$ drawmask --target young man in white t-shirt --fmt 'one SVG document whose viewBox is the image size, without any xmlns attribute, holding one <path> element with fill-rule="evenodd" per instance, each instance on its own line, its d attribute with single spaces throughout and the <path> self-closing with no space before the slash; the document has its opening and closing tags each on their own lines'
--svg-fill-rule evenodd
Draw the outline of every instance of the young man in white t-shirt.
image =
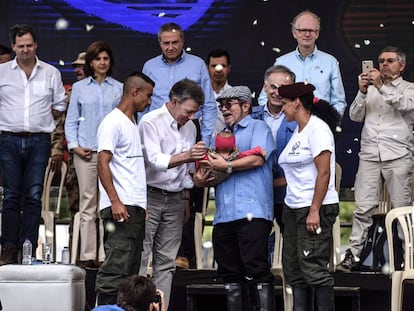
<svg viewBox="0 0 414 311">
<path fill-rule="evenodd" d="M 138 72 L 134 72 L 127 79 L 123 87 L 123 96 L 118 106 L 104 118 L 98 129 L 98 166 L 100 197 L 100 212 L 104 223 L 105 231 L 104 241 L 106 258 L 98 272 L 96 282 L 96 291 L 98 295 L 98 305 L 116 303 L 119 286 L 125 278 L 138 273 L 139 269 L 145 229 L 145 219 L 147 204 L 147 191 L 145 169 L 141 143 L 135 116 L 136 112 L 140 112 L 150 105 L 154 82 L 147 76 Z"/>
</svg>

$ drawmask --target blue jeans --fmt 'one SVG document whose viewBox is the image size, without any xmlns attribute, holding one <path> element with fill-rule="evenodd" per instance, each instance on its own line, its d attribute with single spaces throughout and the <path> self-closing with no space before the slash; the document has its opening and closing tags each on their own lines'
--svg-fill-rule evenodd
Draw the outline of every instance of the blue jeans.
<svg viewBox="0 0 414 311">
<path fill-rule="evenodd" d="M 50 153 L 50 134 L 45 133 L 43 134 L 37 134 L 31 137 L 23 137 L 4 134 L 0 135 L 0 164 L 3 176 L 3 192 L 4 194 L 2 216 L 2 227 L 1 244 L 6 247 L 21 247 L 25 239 L 30 239 L 34 250 L 37 245 L 39 227 L 41 211 L 41 198 L 43 190 L 43 184 L 44 176 Z"/>
</svg>

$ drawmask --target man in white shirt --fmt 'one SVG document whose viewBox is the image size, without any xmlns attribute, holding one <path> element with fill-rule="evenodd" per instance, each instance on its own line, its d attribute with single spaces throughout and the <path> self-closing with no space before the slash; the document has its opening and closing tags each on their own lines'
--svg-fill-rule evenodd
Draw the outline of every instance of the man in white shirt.
<svg viewBox="0 0 414 311">
<path fill-rule="evenodd" d="M 54 119 L 61 115 L 66 109 L 66 98 L 60 72 L 54 67 L 38 59 L 36 55 L 37 43 L 35 31 L 30 25 L 16 25 L 11 28 L 10 35 L 13 50 L 16 55 L 15 59 L 6 63 L 0 64 L 0 141 L 1 148 L 0 157 L 0 164 L 3 175 L 3 182 L 4 194 L 2 216 L 1 252 L 0 265 L 17 263 L 17 252 L 27 238 L 33 244 L 33 254 L 36 251 L 41 210 L 41 198 L 43 190 L 43 180 L 51 150 L 50 133 L 56 128 Z"/>
<path fill-rule="evenodd" d="M 98 295 L 98 304 L 116 304 L 117 296 L 120 285 L 127 277 L 138 273 L 145 228 L 145 218 L 147 203 L 146 180 L 144 162 L 137 123 L 134 116 L 136 112 L 140 112 L 150 105 L 153 88 L 155 84 L 150 78 L 140 72 L 134 72 L 126 80 L 123 87 L 123 96 L 118 106 L 104 118 L 98 129 L 98 167 L 100 198 L 100 211 L 106 230 L 104 241 L 105 245 L 105 260 L 99 269 L 96 280 L 96 291 Z M 109 230 L 110 223 L 115 226 L 113 230 Z"/>
<path fill-rule="evenodd" d="M 204 94 L 202 89 L 195 81 L 184 79 L 174 84 L 169 94 L 169 101 L 157 109 L 151 111 L 143 116 L 139 123 L 139 131 L 144 150 L 145 165 L 148 188 L 148 219 L 146 223 L 144 244 L 140 271 L 140 275 L 146 275 L 149 257 L 152 250 L 153 280 L 157 287 L 165 293 L 165 303 L 168 310 L 172 280 L 175 269 L 175 260 L 181 241 L 184 218 L 189 216 L 189 193 L 194 184 L 189 172 L 194 169 L 194 161 L 202 159 L 206 152 L 206 147 L 203 141 L 196 143 L 196 128 L 193 122 L 187 122 L 192 120 L 204 101 Z"/>
</svg>

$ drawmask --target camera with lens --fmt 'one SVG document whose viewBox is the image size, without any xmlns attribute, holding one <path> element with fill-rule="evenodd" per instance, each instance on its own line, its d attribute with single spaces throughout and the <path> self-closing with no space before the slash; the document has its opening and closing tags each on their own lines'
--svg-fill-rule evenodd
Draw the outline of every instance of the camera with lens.
<svg viewBox="0 0 414 311">
<path fill-rule="evenodd" d="M 152 302 L 157 303 L 161 303 L 162 301 L 160 293 L 156 293 L 155 298 L 154 296 L 154 301 Z"/>
</svg>

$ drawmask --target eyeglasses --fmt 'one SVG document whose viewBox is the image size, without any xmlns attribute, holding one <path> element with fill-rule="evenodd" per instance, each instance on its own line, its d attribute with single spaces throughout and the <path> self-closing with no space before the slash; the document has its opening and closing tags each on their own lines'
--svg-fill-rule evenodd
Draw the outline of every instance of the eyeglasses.
<svg viewBox="0 0 414 311">
<path fill-rule="evenodd" d="M 299 29 L 293 26 L 293 27 L 299 34 L 304 35 L 308 33 L 312 35 L 316 35 L 319 31 L 319 29 Z"/>
<path fill-rule="evenodd" d="M 237 100 L 232 100 L 234 101 L 229 101 L 223 102 L 218 105 L 219 110 L 221 110 L 224 106 L 227 110 L 231 109 L 231 108 L 233 104 L 242 104 Z"/>
<path fill-rule="evenodd" d="M 377 61 L 381 64 L 382 64 L 386 62 L 391 64 L 398 61 L 396 58 L 390 58 L 384 59 L 382 58 Z"/>
</svg>

